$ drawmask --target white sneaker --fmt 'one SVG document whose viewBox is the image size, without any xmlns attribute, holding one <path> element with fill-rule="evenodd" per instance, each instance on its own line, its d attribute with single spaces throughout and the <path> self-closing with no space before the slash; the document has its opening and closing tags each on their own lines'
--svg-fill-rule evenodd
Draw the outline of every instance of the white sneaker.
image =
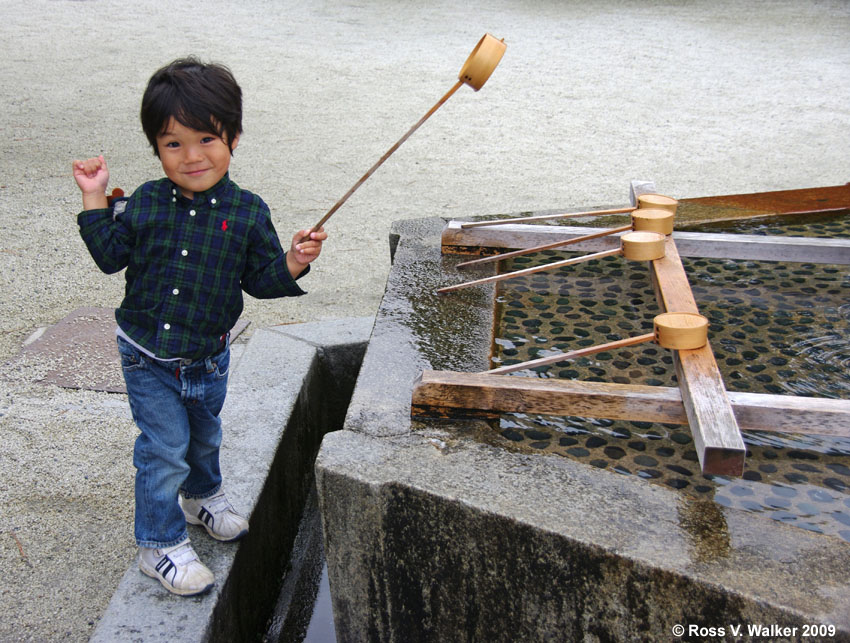
<svg viewBox="0 0 850 643">
<path fill-rule="evenodd" d="M 148 548 L 140 547 L 138 560 L 140 570 L 147 575 L 157 579 L 167 589 L 171 592 L 182 596 L 190 596 L 207 592 L 214 584 L 214 575 L 206 566 L 201 563 L 188 538 L 177 545 L 166 548 Z"/>
<path fill-rule="evenodd" d="M 217 540 L 225 542 L 235 541 L 245 536 L 248 532 L 248 523 L 246 519 L 234 511 L 222 490 L 208 498 L 186 498 L 180 497 L 179 501 L 188 523 L 195 525 L 202 525 L 210 535 Z"/>
</svg>

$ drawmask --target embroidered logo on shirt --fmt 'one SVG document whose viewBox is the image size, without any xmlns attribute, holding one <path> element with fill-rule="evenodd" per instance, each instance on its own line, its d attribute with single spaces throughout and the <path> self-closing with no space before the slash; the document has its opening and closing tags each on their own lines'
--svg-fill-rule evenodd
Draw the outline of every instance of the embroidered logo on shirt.
<svg viewBox="0 0 850 643">
<path fill-rule="evenodd" d="M 227 220 L 224 220 L 222 223 L 221 227 L 222 231 L 226 231 L 228 227 L 227 224 Z"/>
</svg>

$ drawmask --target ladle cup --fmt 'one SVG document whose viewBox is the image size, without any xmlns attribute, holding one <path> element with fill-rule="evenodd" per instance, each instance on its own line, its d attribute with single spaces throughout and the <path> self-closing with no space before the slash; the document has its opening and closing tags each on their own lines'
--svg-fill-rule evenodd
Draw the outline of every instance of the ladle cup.
<svg viewBox="0 0 850 643">
<path fill-rule="evenodd" d="M 641 231 L 656 232 L 660 234 L 667 235 L 672 234 L 675 216 L 675 212 L 667 209 L 653 208 L 640 208 L 631 213 L 631 220 L 632 228 L 637 231 Z"/>
<path fill-rule="evenodd" d="M 463 65 L 459 74 L 459 80 L 471 87 L 476 91 L 480 90 L 486 82 L 499 63 L 506 49 L 505 40 L 499 40 L 487 32 L 479 41 Z"/>
<path fill-rule="evenodd" d="M 610 350 L 614 350 L 647 342 L 654 341 L 662 347 L 677 350 L 689 350 L 701 348 L 707 344 L 708 319 L 697 313 L 681 312 L 658 314 L 653 321 L 654 331 L 650 333 L 563 353 L 548 356 L 525 362 L 505 366 L 483 372 L 486 374 L 505 374 L 551 364 Z"/>
<path fill-rule="evenodd" d="M 658 209 L 670 211 L 675 215 L 678 205 L 678 201 L 668 196 L 652 193 L 648 193 L 637 196 L 638 209 Z"/>
<path fill-rule="evenodd" d="M 655 232 L 633 232 L 622 235 L 620 248 L 604 251 L 502 274 L 445 287 L 436 290 L 437 293 L 442 294 L 468 287 L 491 283 L 583 262 L 610 256 L 621 255 L 630 260 L 645 261 L 663 258 L 665 254 L 665 236 Z"/>
</svg>

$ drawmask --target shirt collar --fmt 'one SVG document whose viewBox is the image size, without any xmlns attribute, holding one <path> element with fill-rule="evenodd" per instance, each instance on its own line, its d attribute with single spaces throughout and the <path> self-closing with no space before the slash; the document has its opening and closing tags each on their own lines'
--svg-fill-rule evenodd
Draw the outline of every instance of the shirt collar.
<svg viewBox="0 0 850 643">
<path fill-rule="evenodd" d="M 178 186 L 169 179 L 165 179 L 164 183 L 167 187 L 169 200 L 174 197 L 186 203 L 192 203 L 195 205 L 203 205 L 207 203 L 214 205 L 221 202 L 222 198 L 230 192 L 232 183 L 229 178 L 229 173 L 225 173 L 218 183 L 204 191 L 194 193 L 194 198 L 190 200 L 183 196 Z"/>
</svg>

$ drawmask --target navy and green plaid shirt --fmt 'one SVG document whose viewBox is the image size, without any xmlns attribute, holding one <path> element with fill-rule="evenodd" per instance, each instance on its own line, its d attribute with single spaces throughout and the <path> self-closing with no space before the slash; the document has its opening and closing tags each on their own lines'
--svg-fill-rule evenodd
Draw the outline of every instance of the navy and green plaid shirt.
<svg viewBox="0 0 850 643">
<path fill-rule="evenodd" d="M 134 341 L 160 358 L 203 358 L 219 350 L 222 338 L 235 324 L 243 308 L 242 290 L 257 298 L 305 295 L 288 271 L 284 252 L 270 218 L 269 209 L 260 197 L 240 188 L 226 175 L 217 185 L 189 201 L 168 178 L 150 182 L 139 187 L 127 201 L 124 212 L 113 214 L 113 208 L 83 211 L 77 216 L 81 235 L 99 268 L 110 275 L 127 267 L 125 297 L 115 314 L 118 325 Z"/>
</svg>

